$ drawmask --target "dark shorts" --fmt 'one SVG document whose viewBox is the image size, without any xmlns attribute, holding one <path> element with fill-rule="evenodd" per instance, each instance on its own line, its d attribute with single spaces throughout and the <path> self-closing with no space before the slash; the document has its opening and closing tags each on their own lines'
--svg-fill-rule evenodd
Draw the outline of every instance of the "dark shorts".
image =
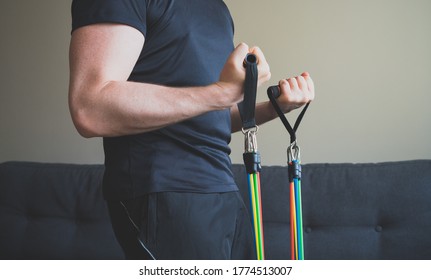
<svg viewBox="0 0 431 280">
<path fill-rule="evenodd" d="M 235 192 L 203 194 L 197 193 L 163 192 L 150 194 L 132 200 L 122 201 L 108 201 L 108 206 L 115 234 L 125 253 L 127 259 L 170 259 L 174 260 L 187 259 L 255 259 L 255 253 L 252 228 L 248 212 L 239 193 Z"/>
</svg>

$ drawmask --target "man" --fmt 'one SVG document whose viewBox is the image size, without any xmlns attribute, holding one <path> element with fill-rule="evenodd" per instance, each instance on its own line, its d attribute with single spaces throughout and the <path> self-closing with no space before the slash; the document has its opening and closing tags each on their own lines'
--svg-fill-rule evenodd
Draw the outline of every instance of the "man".
<svg viewBox="0 0 431 280">
<path fill-rule="evenodd" d="M 237 103 L 242 101 L 245 72 L 242 64 L 247 53 L 253 53 L 258 57 L 259 85 L 270 79 L 269 65 L 259 47 L 250 48 L 243 43 L 233 48 L 233 23 L 226 5 L 220 0 L 74 0 L 72 4 L 72 35 L 70 47 L 70 76 L 69 101 L 72 118 L 79 133 L 85 137 L 103 137 L 105 154 L 104 195 L 107 200 L 115 234 L 127 257 L 131 259 L 241 259 L 254 258 L 253 239 L 249 218 L 236 186 L 230 169 L 229 146 L 231 132 L 239 130 L 241 126 Z M 300 76 L 280 81 L 281 95 L 278 100 L 286 113 L 314 99 L 314 85 L 309 75 L 305 73 Z M 260 124 L 275 118 L 276 114 L 268 101 L 257 105 L 256 120 Z"/>
</svg>

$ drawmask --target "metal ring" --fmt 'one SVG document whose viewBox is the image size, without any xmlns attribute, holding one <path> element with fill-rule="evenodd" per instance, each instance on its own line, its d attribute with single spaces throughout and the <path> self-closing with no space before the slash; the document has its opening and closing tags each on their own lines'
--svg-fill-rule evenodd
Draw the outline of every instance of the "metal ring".
<svg viewBox="0 0 431 280">
<path fill-rule="evenodd" d="M 243 134 L 248 134 L 246 133 L 252 132 L 257 133 L 259 129 L 259 128 L 256 124 L 254 127 L 248 128 L 247 129 L 241 128 L 241 130 Z"/>
<path fill-rule="evenodd" d="M 291 162 L 295 160 L 298 161 L 300 160 L 300 149 L 298 145 L 297 144 L 296 139 L 295 141 L 291 143 L 287 149 L 287 152 L 288 162 Z"/>
</svg>

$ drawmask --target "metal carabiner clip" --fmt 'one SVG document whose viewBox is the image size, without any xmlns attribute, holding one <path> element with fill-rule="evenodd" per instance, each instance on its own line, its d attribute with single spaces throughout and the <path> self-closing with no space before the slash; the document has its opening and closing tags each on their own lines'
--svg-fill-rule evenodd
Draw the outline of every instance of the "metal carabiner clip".
<svg viewBox="0 0 431 280">
<path fill-rule="evenodd" d="M 300 161 L 300 148 L 297 144 L 297 143 L 296 139 L 295 141 L 291 143 L 287 149 L 287 153 L 288 163 L 294 161 Z"/>
<path fill-rule="evenodd" d="M 256 135 L 258 131 L 259 127 L 256 125 L 255 127 L 248 129 L 243 129 L 242 127 L 242 131 L 245 137 L 244 140 L 244 152 L 247 153 L 253 153 L 257 152 L 258 148 L 257 147 L 257 142 Z"/>
</svg>

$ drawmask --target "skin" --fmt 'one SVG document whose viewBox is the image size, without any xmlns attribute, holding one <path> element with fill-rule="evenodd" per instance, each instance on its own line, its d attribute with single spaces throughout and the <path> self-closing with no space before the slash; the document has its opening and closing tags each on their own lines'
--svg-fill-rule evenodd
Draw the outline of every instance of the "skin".
<svg viewBox="0 0 431 280">
<path fill-rule="evenodd" d="M 136 134 L 154 130 L 212 111 L 231 108 L 232 132 L 240 130 L 241 124 L 237 105 L 243 98 L 243 87 L 245 72 L 242 62 L 247 53 L 254 53 L 258 57 L 259 86 L 271 78 L 270 68 L 261 50 L 257 47 L 251 48 L 244 43 L 239 44 L 230 55 L 216 83 L 201 87 L 176 88 L 144 83 L 139 83 L 127 81 L 143 47 L 145 39 L 142 33 L 130 26 L 119 24 L 94 24 L 77 29 L 72 34 L 69 57 L 70 65 L 69 106 L 73 122 L 78 132 L 84 137 L 107 137 Z M 278 102 L 285 113 L 300 107 L 314 99 L 314 85 L 309 73 L 304 73 L 299 76 L 281 80 L 279 84 L 281 92 Z M 278 117 L 269 102 L 263 102 L 256 105 L 256 120 L 259 125 Z"/>
</svg>

